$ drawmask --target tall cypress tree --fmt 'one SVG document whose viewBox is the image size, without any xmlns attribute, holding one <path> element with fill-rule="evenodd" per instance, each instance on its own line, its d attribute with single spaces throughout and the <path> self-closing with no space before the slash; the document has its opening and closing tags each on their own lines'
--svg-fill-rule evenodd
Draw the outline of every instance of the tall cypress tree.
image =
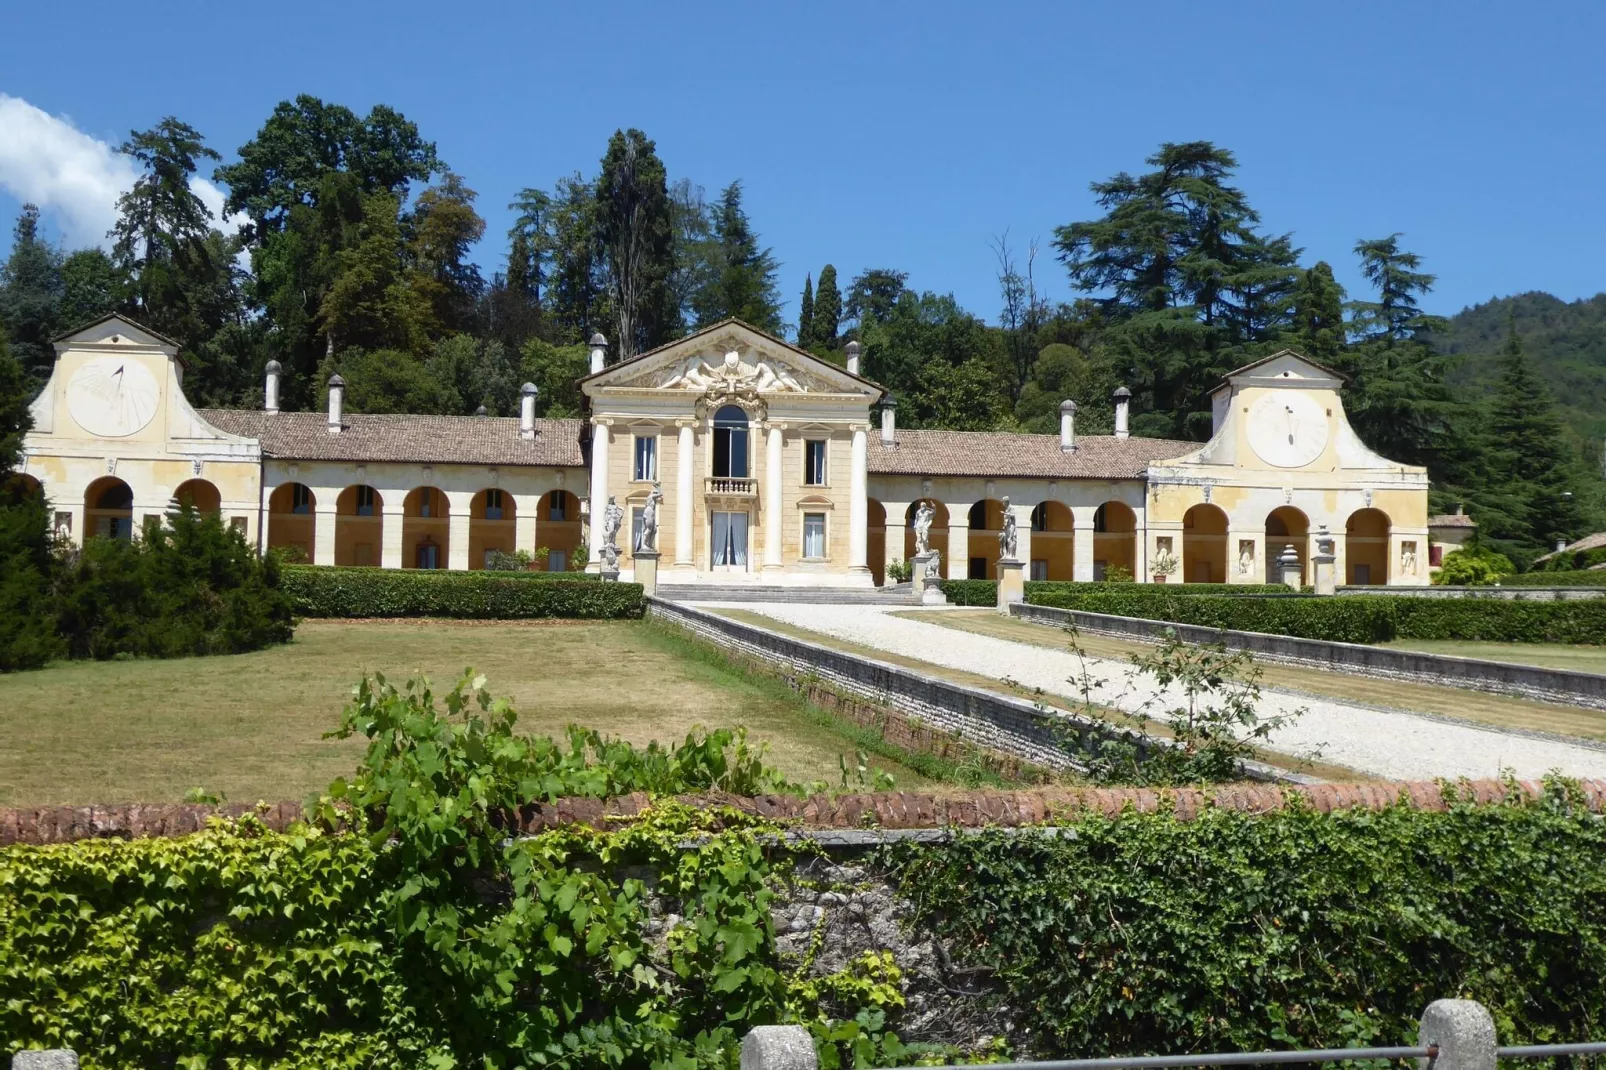
<svg viewBox="0 0 1606 1070">
<path fill-rule="evenodd" d="M 820 281 L 816 289 L 811 327 L 811 344 L 832 350 L 836 349 L 838 342 L 838 331 L 842 313 L 842 299 L 837 280 L 837 272 L 833 265 L 827 264 L 822 268 Z"/>
<path fill-rule="evenodd" d="M 813 292 L 812 273 L 806 276 L 805 286 L 801 297 L 797 335 L 797 345 L 801 348 L 807 348 L 812 344 L 815 301 Z"/>
<path fill-rule="evenodd" d="M 1521 494 L 1526 490 L 1524 512 L 1532 543 L 1548 548 L 1557 539 L 1571 540 L 1581 534 L 1582 512 L 1576 493 L 1577 461 L 1567 441 L 1549 391 L 1533 371 L 1517 334 L 1514 317 L 1508 318 L 1508 339 L 1501 355 L 1501 375 L 1491 404 L 1490 427 L 1493 443 L 1490 471 L 1496 485 Z"/>
<path fill-rule="evenodd" d="M 639 130 L 617 131 L 610 139 L 595 188 L 596 206 L 596 232 L 607 263 L 615 328 L 615 352 L 621 360 L 666 341 L 670 330 L 668 281 L 674 265 L 674 234 L 665 167 L 656 153 L 655 143 Z"/>
</svg>

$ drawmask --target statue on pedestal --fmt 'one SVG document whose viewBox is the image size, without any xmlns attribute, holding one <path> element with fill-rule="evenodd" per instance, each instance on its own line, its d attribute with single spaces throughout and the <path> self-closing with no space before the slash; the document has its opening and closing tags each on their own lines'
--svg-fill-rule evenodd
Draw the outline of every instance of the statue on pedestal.
<svg viewBox="0 0 1606 1070">
<path fill-rule="evenodd" d="M 604 571 L 618 572 L 618 560 L 620 552 L 617 542 L 617 537 L 624 518 L 624 512 L 616 502 L 615 497 L 610 494 L 602 519 L 603 544 L 600 550 Z"/>
<path fill-rule="evenodd" d="M 663 499 L 661 484 L 655 482 L 643 509 L 641 530 L 633 550 L 638 551 L 656 551 L 658 531 L 658 508 Z"/>
<path fill-rule="evenodd" d="M 1009 499 L 1006 495 L 1002 500 L 1002 526 L 999 534 L 1000 560 L 1013 561 L 1017 560 L 1018 544 L 1017 520 L 1010 508 Z"/>
<path fill-rule="evenodd" d="M 916 557 L 930 552 L 929 542 L 930 532 L 936 512 L 929 501 L 921 501 L 917 508 L 914 519 L 915 551 Z"/>
</svg>

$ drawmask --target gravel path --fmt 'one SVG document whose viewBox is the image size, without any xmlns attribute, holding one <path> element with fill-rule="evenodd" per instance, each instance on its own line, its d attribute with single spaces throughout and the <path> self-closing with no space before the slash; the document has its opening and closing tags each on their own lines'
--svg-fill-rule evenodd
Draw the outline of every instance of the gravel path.
<svg viewBox="0 0 1606 1070">
<path fill-rule="evenodd" d="M 1263 714 L 1308 710 L 1296 724 L 1278 732 L 1270 742 L 1279 752 L 1331 762 L 1388 779 L 1493 777 L 1510 768 L 1521 778 L 1538 777 L 1553 769 L 1577 777 L 1606 777 L 1606 751 L 1545 739 L 1468 726 L 1402 712 L 1394 712 L 1264 688 Z M 874 606 L 748 603 L 728 605 L 869 647 L 997 679 L 1007 677 L 1023 685 L 1061 694 L 1079 695 L 1080 687 L 1067 681 L 1081 678 L 1085 664 L 1074 655 L 890 615 L 897 610 Z M 1120 661 L 1089 657 L 1084 670 L 1097 684 L 1091 693 L 1096 702 L 1134 712 L 1151 699 L 1175 706 L 1177 695 L 1163 693 L 1149 681 L 1133 678 L 1130 666 Z"/>
</svg>

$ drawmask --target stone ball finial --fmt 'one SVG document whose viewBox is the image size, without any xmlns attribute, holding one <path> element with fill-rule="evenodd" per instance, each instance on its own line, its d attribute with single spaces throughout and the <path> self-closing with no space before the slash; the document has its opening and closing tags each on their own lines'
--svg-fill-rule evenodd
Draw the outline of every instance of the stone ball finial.
<svg viewBox="0 0 1606 1070">
<path fill-rule="evenodd" d="M 539 391 L 537 386 L 531 382 L 525 382 L 521 387 L 520 392 L 522 396 L 538 395 Z"/>
<path fill-rule="evenodd" d="M 1123 385 L 1116 389 L 1111 396 L 1115 399 L 1126 399 L 1131 397 L 1131 391 Z"/>
<path fill-rule="evenodd" d="M 1075 414 L 1077 410 L 1077 406 L 1073 399 L 1067 399 L 1061 402 L 1059 409 L 1062 414 Z"/>
<path fill-rule="evenodd" d="M 332 387 L 344 387 L 346 384 L 344 379 L 338 373 L 330 376 L 327 386 Z"/>
<path fill-rule="evenodd" d="M 861 350 L 859 341 L 849 341 L 845 348 L 845 354 L 849 357 L 858 356 Z"/>
<path fill-rule="evenodd" d="M 280 362 L 276 360 L 270 360 L 265 367 L 265 372 L 269 374 L 278 374 L 282 373 L 282 366 Z"/>
<path fill-rule="evenodd" d="M 593 347 L 606 347 L 608 343 L 604 335 L 600 332 L 596 332 L 591 337 L 588 344 Z"/>
</svg>

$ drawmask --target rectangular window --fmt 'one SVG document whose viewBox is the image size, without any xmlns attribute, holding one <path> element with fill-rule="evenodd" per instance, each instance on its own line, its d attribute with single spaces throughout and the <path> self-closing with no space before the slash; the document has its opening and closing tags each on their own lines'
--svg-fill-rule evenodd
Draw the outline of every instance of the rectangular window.
<svg viewBox="0 0 1606 1070">
<path fill-rule="evenodd" d="M 1444 552 L 1444 546 L 1440 544 L 1430 544 L 1429 552 L 1430 556 L 1430 565 L 1434 567 L 1442 567 Z M 58 514 L 59 517 L 64 514 Z"/>
<path fill-rule="evenodd" d="M 433 493 L 431 488 L 423 488 L 419 494 L 419 516 L 427 518 L 433 516 Z"/>
<path fill-rule="evenodd" d="M 824 559 L 826 555 L 826 519 L 824 513 L 805 513 L 803 519 L 803 557 L 809 559 Z"/>
<path fill-rule="evenodd" d="M 640 547 L 643 527 L 643 507 L 633 507 L 631 511 L 631 523 L 630 548 L 632 552 Z"/>
<path fill-rule="evenodd" d="M 805 458 L 805 485 L 822 486 L 827 483 L 826 460 L 826 442 L 822 440 L 809 440 L 804 442 Z"/>
<path fill-rule="evenodd" d="M 987 557 L 970 557 L 968 563 L 968 578 L 984 580 L 988 578 L 987 573 Z"/>
<path fill-rule="evenodd" d="M 568 552 L 563 550 L 550 550 L 547 561 L 549 572 L 563 572 L 568 570 Z"/>
<path fill-rule="evenodd" d="M 1107 573 L 1107 560 L 1095 559 L 1093 566 L 1093 577 L 1094 581 L 1099 582 L 1105 581 Z"/>
<path fill-rule="evenodd" d="M 292 513 L 299 514 L 307 514 L 311 512 L 311 497 L 309 488 L 299 483 L 292 485 Z"/>
<path fill-rule="evenodd" d="M 1030 566 L 1031 576 L 1031 580 L 1040 582 L 1048 580 L 1048 561 L 1045 559 L 1033 559 Z"/>
<path fill-rule="evenodd" d="M 554 492 L 549 499 L 549 510 L 548 521 L 563 521 L 567 520 L 566 510 L 567 492 Z M 560 568 L 552 571 L 565 571 Z"/>
<path fill-rule="evenodd" d="M 485 514 L 485 519 L 492 520 L 498 520 L 503 519 L 503 501 L 502 492 L 498 489 L 491 489 L 486 491 Z"/>
<path fill-rule="evenodd" d="M 633 480 L 651 482 L 657 480 L 656 449 L 657 437 L 649 436 L 635 438 Z"/>
<path fill-rule="evenodd" d="M 356 516 L 373 516 L 375 508 L 375 493 L 372 487 L 364 485 L 357 488 L 356 493 Z"/>
<path fill-rule="evenodd" d="M 357 543 L 354 547 L 354 564 L 358 566 L 373 566 L 373 547 L 371 543 Z"/>
</svg>

